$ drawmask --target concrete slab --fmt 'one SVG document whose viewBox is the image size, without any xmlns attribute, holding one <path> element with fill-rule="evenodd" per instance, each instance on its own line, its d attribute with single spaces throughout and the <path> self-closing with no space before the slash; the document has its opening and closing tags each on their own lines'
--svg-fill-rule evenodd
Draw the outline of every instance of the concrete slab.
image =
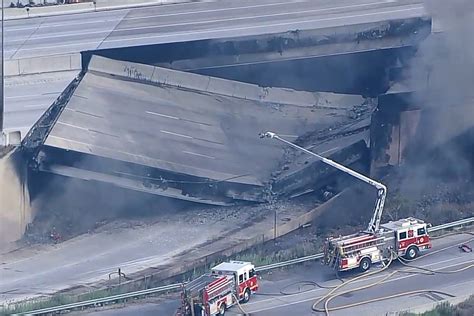
<svg viewBox="0 0 474 316">
<path fill-rule="evenodd" d="M 81 169 L 116 176 L 118 172 L 135 181 L 133 187 L 151 186 L 159 194 L 163 193 L 163 187 L 177 189 L 186 200 L 197 198 L 206 201 L 214 197 L 261 201 L 256 191 L 262 188 L 279 162 L 284 148 L 271 142 L 260 141 L 258 134 L 265 130 L 274 130 L 293 139 L 308 132 L 327 129 L 339 124 L 353 122 L 352 112 L 366 103 L 366 99 L 360 96 L 302 92 L 289 89 L 270 88 L 140 64 L 113 60 L 95 56 L 90 63 L 88 71 L 64 107 L 59 118 L 44 142 L 42 149 L 44 170 L 52 171 L 50 165 L 66 165 L 76 170 Z M 63 155 L 57 155 L 57 150 L 66 151 Z M 253 195 L 245 195 L 246 191 L 253 191 Z M 98 160 L 110 161 L 102 165 Z M 101 167 L 97 171 L 97 162 Z"/>
</svg>

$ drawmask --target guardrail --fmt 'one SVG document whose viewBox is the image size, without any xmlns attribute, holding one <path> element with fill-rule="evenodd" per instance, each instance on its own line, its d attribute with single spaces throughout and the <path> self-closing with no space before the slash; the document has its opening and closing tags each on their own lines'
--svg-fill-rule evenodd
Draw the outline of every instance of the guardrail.
<svg viewBox="0 0 474 316">
<path fill-rule="evenodd" d="M 474 217 L 471 217 L 469 218 L 445 224 L 434 226 L 428 229 L 429 232 L 433 232 L 456 227 L 460 226 L 469 225 L 473 223 L 474 221 Z"/>
<path fill-rule="evenodd" d="M 179 289 L 183 285 L 180 283 L 176 283 L 178 284 L 173 284 L 154 288 L 121 294 L 111 296 L 103 298 L 89 300 L 75 303 L 67 304 L 59 306 L 47 308 L 37 310 L 19 314 L 14 315 L 40 315 L 44 314 L 53 313 L 70 310 L 75 308 L 79 308 L 89 306 L 95 306 L 114 301 L 132 298 L 153 294 L 156 294 L 162 292 L 171 291 Z"/>
<path fill-rule="evenodd" d="M 42 309 L 20 314 L 18 315 L 39 315 L 70 310 L 76 308 L 101 305 L 106 303 L 148 295 L 162 293 L 160 292 L 173 291 L 178 289 L 184 284 L 180 283 L 143 290 L 96 299 L 80 302 Z M 256 271 L 260 272 L 304 262 L 320 259 L 324 256 L 320 253 L 281 262 L 257 267 L 256 266 Z M 439 225 L 429 228 L 429 232 L 439 231 L 442 230 L 467 225 L 474 223 L 474 217 L 469 218 L 449 223 Z"/>
<path fill-rule="evenodd" d="M 257 267 L 254 269 L 258 272 L 265 271 L 277 268 L 279 268 L 295 264 L 313 260 L 320 259 L 322 258 L 324 254 L 322 253 L 318 253 L 320 254 L 311 255 L 290 260 L 282 262 L 267 265 L 263 266 Z"/>
</svg>

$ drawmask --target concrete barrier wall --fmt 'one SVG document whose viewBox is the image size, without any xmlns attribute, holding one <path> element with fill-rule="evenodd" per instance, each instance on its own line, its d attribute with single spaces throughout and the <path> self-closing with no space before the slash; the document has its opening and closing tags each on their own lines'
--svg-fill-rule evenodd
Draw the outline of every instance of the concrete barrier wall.
<svg viewBox="0 0 474 316">
<path fill-rule="evenodd" d="M 122 6 L 145 5 L 152 5 L 159 4 L 157 5 L 185 2 L 197 2 L 199 1 L 187 0 L 96 0 L 97 6 L 97 8 L 110 8 L 118 6 Z"/>
<path fill-rule="evenodd" d="M 36 17 L 60 15 L 78 13 L 127 8 L 133 7 L 179 3 L 190 2 L 199 2 L 199 0 L 96 0 L 96 5 L 92 2 L 79 3 L 66 5 L 54 5 L 33 7 L 29 8 L 29 12 L 24 8 L 5 8 L 5 20 L 21 19 L 31 17 Z M 213 0 L 200 0 L 203 2 L 210 2 Z"/>
<path fill-rule="evenodd" d="M 8 247 L 8 244 L 21 238 L 27 226 L 33 219 L 34 214 L 30 205 L 30 200 L 27 185 L 27 168 L 26 163 L 23 159 L 19 151 L 13 150 L 0 158 L 0 250 L 4 247 Z"/>
<path fill-rule="evenodd" d="M 312 106 L 317 105 L 320 99 L 326 99 L 334 94 L 328 93 L 314 93 L 282 88 L 264 88 L 257 85 L 223 79 L 158 67 L 128 62 L 114 60 L 99 56 L 93 56 L 89 64 L 89 70 L 95 72 L 114 75 L 139 81 L 186 88 L 191 90 L 206 91 L 212 93 L 228 96 L 250 100 L 302 106 Z"/>
<path fill-rule="evenodd" d="M 33 74 L 51 72 L 77 70 L 81 69 L 81 54 L 70 54 L 68 55 L 63 55 L 44 57 L 27 58 L 23 59 L 5 60 L 5 76 L 12 76 Z"/>
<path fill-rule="evenodd" d="M 80 3 L 68 5 L 61 5 L 38 7 L 33 7 L 29 8 L 29 12 L 24 8 L 6 8 L 4 13 L 5 17 L 5 20 L 21 19 L 31 17 L 36 17 L 53 15 L 74 13 L 85 12 L 94 10 L 94 6 L 92 2 L 88 3 Z"/>
</svg>

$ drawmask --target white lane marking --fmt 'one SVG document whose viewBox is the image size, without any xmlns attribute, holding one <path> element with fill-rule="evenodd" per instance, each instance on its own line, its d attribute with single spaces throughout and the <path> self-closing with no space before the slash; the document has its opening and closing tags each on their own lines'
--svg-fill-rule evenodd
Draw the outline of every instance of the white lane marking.
<svg viewBox="0 0 474 316">
<path fill-rule="evenodd" d="M 89 129 L 81 127 L 75 125 L 62 122 L 57 122 L 57 124 L 68 126 L 74 128 L 80 129 L 82 130 L 89 131 Z"/>
<path fill-rule="evenodd" d="M 363 17 L 367 16 L 380 15 L 390 15 L 394 13 L 404 12 L 417 10 L 424 9 L 423 6 L 415 6 L 410 8 L 402 9 L 380 12 L 376 12 L 354 15 L 347 16 L 342 16 L 327 18 L 317 19 L 313 19 L 298 21 L 286 22 L 271 24 L 262 24 L 250 26 L 224 28 L 208 30 L 198 31 L 192 31 L 186 32 L 155 35 L 148 36 L 138 37 L 127 39 L 110 39 L 103 42 L 114 42 L 128 40 L 135 40 L 155 38 L 163 38 L 197 34 L 202 34 L 218 32 L 239 31 L 252 29 L 256 29 L 264 27 L 271 27 L 292 25 L 299 24 L 309 23 L 330 21 L 337 20 L 345 20 L 349 18 Z"/>
<path fill-rule="evenodd" d="M 172 119 L 177 120 L 179 120 L 179 118 L 174 116 L 171 116 L 155 112 L 150 111 L 146 111 L 147 114 L 149 114 L 158 116 Z"/>
<path fill-rule="evenodd" d="M 288 1 L 275 3 L 255 5 L 249 6 L 243 6 L 231 8 L 227 8 L 202 10 L 183 12 L 180 12 L 164 14 L 151 15 L 139 17 L 123 18 L 116 18 L 101 20 L 97 20 L 72 23 L 66 22 L 67 23 L 46 24 L 40 27 L 45 28 L 63 26 L 79 25 L 99 23 L 122 21 L 120 22 L 127 21 L 154 18 L 167 17 L 185 15 L 191 15 L 203 13 L 209 13 L 227 11 L 237 10 L 244 9 L 252 9 L 262 7 L 266 7 L 283 5 L 288 4 Z M 9 29 L 7 25 L 5 32 L 35 29 L 39 26 L 37 25 L 33 27 L 14 28 L 10 28 Z M 306 2 L 306 0 L 299 0 L 292 3 Z M 378 3 L 384 3 L 385 1 Z"/>
<path fill-rule="evenodd" d="M 176 133 L 164 130 L 160 130 L 160 132 L 167 134 L 168 134 L 179 137 L 190 139 L 194 139 L 193 137 L 186 135 Z M 216 159 L 215 157 L 197 153 L 187 151 L 183 151 L 183 153 L 185 153 L 211 159 Z M 57 124 L 61 124 L 75 128 L 78 128 L 83 130 L 90 131 L 89 129 L 80 127 L 70 124 L 61 122 L 57 122 Z M 82 142 L 70 140 L 71 139 L 65 139 L 61 137 L 57 136 L 52 136 L 52 135 L 48 137 L 51 137 L 61 139 L 68 141 L 70 141 L 89 146 L 88 144 Z M 97 131 L 93 131 L 91 132 L 95 132 Z M 138 156 L 140 155 L 135 155 Z"/>
<path fill-rule="evenodd" d="M 5 112 L 7 113 L 22 112 L 23 109 L 40 109 L 38 108 L 44 109 L 42 108 L 46 109 L 49 105 L 50 104 L 34 104 L 17 106 L 13 106 L 7 103 L 5 107 Z"/>
<path fill-rule="evenodd" d="M 168 131 L 164 130 L 160 130 L 160 132 L 167 134 L 168 134 L 180 137 L 191 139 L 193 139 L 193 137 L 186 135 L 181 134 Z"/>
<path fill-rule="evenodd" d="M 23 98 L 36 97 L 40 97 L 44 95 L 42 94 L 29 94 L 31 95 L 26 95 L 10 96 L 6 96 L 5 99 L 14 99 Z"/>
<path fill-rule="evenodd" d="M 175 120 L 182 120 L 182 121 L 194 123 L 204 125 L 210 126 L 212 125 L 207 123 L 195 121 L 188 119 L 181 118 L 164 114 L 159 113 L 150 111 L 146 111 L 145 113 L 158 116 Z"/>
<path fill-rule="evenodd" d="M 186 151 L 181 151 L 184 153 L 197 156 L 211 159 L 215 159 L 215 157 L 202 154 Z"/>
<path fill-rule="evenodd" d="M 148 36 L 114 39 L 108 39 L 100 43 L 109 43 L 127 41 L 133 41 L 147 39 L 154 39 L 165 38 L 198 34 L 217 33 L 233 31 L 239 31 L 252 29 L 256 29 L 264 27 L 273 27 L 300 24 L 338 20 L 342 20 L 352 18 L 379 15 L 390 15 L 394 13 L 404 12 L 424 9 L 422 5 L 416 7 L 389 11 L 368 13 L 364 14 L 345 16 L 321 19 L 315 19 L 299 21 L 287 22 L 272 24 L 262 24 L 251 26 L 232 28 L 213 29 L 200 31 L 193 31 L 177 33 L 161 34 Z M 42 50 L 47 49 L 76 46 L 82 46 L 92 44 L 99 44 L 100 41 L 96 41 L 92 42 L 71 43 L 59 45 L 25 48 L 23 48 L 17 52 L 25 51 Z M 14 52 L 17 50 L 5 50 L 5 52 Z"/>
<path fill-rule="evenodd" d="M 110 147 L 91 144 L 75 140 L 49 134 L 48 139 L 56 139 L 64 141 L 68 143 L 74 143 L 85 146 L 90 150 L 91 147 L 94 147 L 98 149 L 114 153 L 118 153 L 133 157 L 136 157 L 148 161 L 152 160 L 161 163 L 172 164 L 176 166 L 185 167 L 189 167 L 189 165 L 184 164 L 167 160 L 156 158 L 151 158 L 145 155 L 133 154 L 129 152 L 114 149 Z M 194 167 L 190 167 L 195 171 L 199 172 L 201 174 L 204 172 L 208 173 L 210 171 L 204 168 Z M 232 174 L 217 172 L 222 178 L 226 179 L 232 176 Z"/>
<path fill-rule="evenodd" d="M 363 7 L 386 3 L 384 2 L 374 2 L 370 3 L 352 5 L 319 9 L 306 10 L 291 12 L 285 12 L 252 16 L 245 17 L 225 18 L 212 20 L 198 21 L 192 21 L 188 22 L 159 25 L 153 25 L 141 27 L 117 29 L 99 31 L 83 32 L 70 32 L 65 34 L 61 34 L 40 36 L 35 36 L 19 38 L 14 40 L 6 40 L 7 44 L 17 42 L 22 42 L 26 40 L 30 41 L 34 40 L 55 38 L 76 36 L 109 33 L 112 35 L 117 32 L 131 31 L 151 29 L 156 29 L 170 27 L 209 24 L 221 22 L 236 21 L 257 19 L 269 17 L 273 17 L 297 14 L 311 13 L 322 12 L 340 9 Z"/>
<path fill-rule="evenodd" d="M 285 303 L 277 305 L 275 304 L 270 307 L 266 307 L 259 309 L 250 311 L 252 312 L 250 313 L 256 313 L 277 308 L 282 307 L 293 305 L 306 302 L 309 301 L 315 301 L 323 296 L 318 296 L 320 297 L 312 297 L 308 299 L 305 299 L 297 301 Z M 379 284 L 379 285 L 384 284 L 391 282 L 398 281 L 402 279 L 410 278 L 415 276 L 419 276 L 419 274 L 413 274 L 401 277 L 392 279 L 389 279 Z M 466 261 L 465 261 L 442 267 L 439 269 L 444 269 L 460 265 L 467 263 L 471 263 L 473 259 Z M 369 279 L 361 279 L 351 284 L 356 284 L 356 283 L 368 280 Z M 304 292 L 305 293 L 315 292 L 319 290 L 326 290 L 324 289 L 319 289 L 315 290 Z M 255 302 L 255 305 L 256 304 L 264 301 L 258 301 L 260 302 Z M 301 295 L 301 293 L 297 293 L 299 294 L 292 294 L 295 295 Z M 246 305 L 248 306 L 251 304 L 247 303 Z M 291 296 L 289 295 L 284 298 Z M 431 265 L 427 265 L 425 266 L 429 266 Z M 267 299 L 270 300 L 272 299 Z"/>
<path fill-rule="evenodd" d="M 24 105 L 23 108 L 46 108 L 50 105 Z"/>
<path fill-rule="evenodd" d="M 329 149 L 321 153 L 319 153 L 319 155 L 323 155 L 328 153 L 339 149 L 341 147 L 335 147 L 330 149 Z"/>
</svg>

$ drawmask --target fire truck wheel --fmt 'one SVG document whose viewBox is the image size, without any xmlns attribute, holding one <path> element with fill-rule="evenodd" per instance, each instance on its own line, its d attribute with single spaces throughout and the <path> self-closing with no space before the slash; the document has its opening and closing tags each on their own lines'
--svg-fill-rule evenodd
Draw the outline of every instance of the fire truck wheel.
<svg viewBox="0 0 474 316">
<path fill-rule="evenodd" d="M 370 269 L 371 265 L 371 259 L 367 257 L 364 257 L 360 262 L 359 269 L 360 267 L 361 272 L 364 272 Z"/>
<path fill-rule="evenodd" d="M 247 303 L 250 299 L 250 290 L 248 289 L 246 289 L 244 293 L 244 296 L 242 300 L 243 303 Z"/>
<path fill-rule="evenodd" d="M 418 256 L 419 252 L 418 248 L 416 246 L 412 246 L 408 248 L 405 255 L 405 258 L 409 260 L 413 260 L 414 259 Z"/>
<path fill-rule="evenodd" d="M 223 316 L 225 315 L 226 305 L 225 303 L 222 303 L 219 308 L 219 314 L 217 315 Z"/>
</svg>

